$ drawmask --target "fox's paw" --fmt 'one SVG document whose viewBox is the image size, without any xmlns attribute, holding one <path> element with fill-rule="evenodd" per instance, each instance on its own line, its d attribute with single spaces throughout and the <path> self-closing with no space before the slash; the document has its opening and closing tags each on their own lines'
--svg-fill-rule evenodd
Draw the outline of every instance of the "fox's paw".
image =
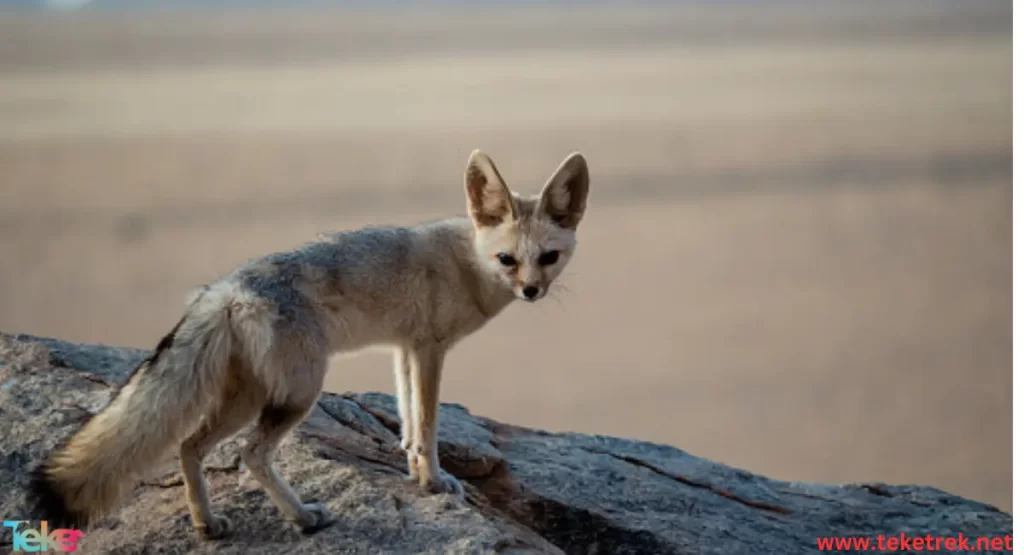
<svg viewBox="0 0 1024 555">
<path fill-rule="evenodd" d="M 406 477 L 406 480 L 412 483 L 419 483 L 421 474 L 418 457 L 414 451 L 407 451 L 407 455 L 408 473 Z"/>
<path fill-rule="evenodd" d="M 230 520 L 222 515 L 214 514 L 212 519 L 204 523 L 193 524 L 198 535 L 205 540 L 214 540 L 222 538 L 228 535 L 231 530 L 231 524 Z"/>
<path fill-rule="evenodd" d="M 427 479 L 420 479 L 421 486 L 428 492 L 434 494 L 444 494 L 442 493 L 452 494 L 460 498 L 464 498 L 465 494 L 464 489 L 460 481 L 455 477 L 449 473 L 440 469 L 438 475 Z"/>
<path fill-rule="evenodd" d="M 296 522 L 300 527 L 304 534 L 312 534 L 324 529 L 331 525 L 334 521 L 334 517 L 328 508 L 322 503 L 309 503 L 302 506 L 303 512 L 300 517 Z"/>
</svg>

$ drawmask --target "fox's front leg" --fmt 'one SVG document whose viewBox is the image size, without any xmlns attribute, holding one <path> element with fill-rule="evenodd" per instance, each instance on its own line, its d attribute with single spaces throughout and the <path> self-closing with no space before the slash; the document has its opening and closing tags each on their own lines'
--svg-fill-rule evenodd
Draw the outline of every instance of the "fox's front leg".
<svg viewBox="0 0 1024 555">
<path fill-rule="evenodd" d="M 396 397 L 401 424 L 401 432 L 400 445 L 407 455 L 408 469 L 408 477 L 410 481 L 419 482 L 420 475 L 417 457 L 417 450 L 414 444 L 415 435 L 413 431 L 413 424 L 416 418 L 412 401 L 411 368 L 411 354 L 407 349 L 400 348 L 395 350 L 394 357 L 394 370 L 396 385 Z"/>
<path fill-rule="evenodd" d="M 414 439 L 412 445 L 415 452 L 420 486 L 433 493 L 453 493 L 460 496 L 464 495 L 464 490 L 458 479 L 442 470 L 439 464 L 437 441 L 439 394 L 443 362 L 445 353 L 443 349 L 435 345 L 415 349 L 411 354 L 412 414 Z"/>
</svg>

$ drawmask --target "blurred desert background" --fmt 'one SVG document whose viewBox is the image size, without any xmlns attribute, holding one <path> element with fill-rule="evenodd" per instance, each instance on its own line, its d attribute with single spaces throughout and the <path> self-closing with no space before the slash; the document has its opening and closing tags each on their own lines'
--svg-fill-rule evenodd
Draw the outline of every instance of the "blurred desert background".
<svg viewBox="0 0 1024 555">
<path fill-rule="evenodd" d="M 178 320 L 187 293 L 253 256 L 294 246 L 321 232 L 378 223 L 413 223 L 463 212 L 461 173 L 472 148 L 488 151 L 514 189 L 536 191 L 567 153 L 578 148 L 591 161 L 592 193 L 576 257 L 563 281 L 568 290 L 537 305 L 518 304 L 457 348 L 448 360 L 442 396 L 477 413 L 527 426 L 649 439 L 780 479 L 832 482 L 869 481 L 927 484 L 1011 509 L 1011 5 L 1009 1 L 788 2 L 381 4 L 226 5 L 171 8 L 98 2 L 78 10 L 0 10 L 0 330 L 149 348 Z M 330 391 L 394 390 L 388 355 L 337 359 L 327 380 Z"/>
</svg>

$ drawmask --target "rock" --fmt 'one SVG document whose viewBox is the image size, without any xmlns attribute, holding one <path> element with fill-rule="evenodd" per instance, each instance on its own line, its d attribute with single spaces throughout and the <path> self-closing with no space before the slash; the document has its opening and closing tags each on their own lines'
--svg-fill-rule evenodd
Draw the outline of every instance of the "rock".
<svg viewBox="0 0 1024 555">
<path fill-rule="evenodd" d="M 284 522 L 261 488 L 247 477 L 236 453 L 248 430 L 219 446 L 206 465 L 215 504 L 235 523 L 232 536 L 217 542 L 201 542 L 192 531 L 174 459 L 144 478 L 119 511 L 90 527 L 80 545 L 82 553 L 364 553 L 775 554 L 820 553 L 816 537 L 936 536 L 999 537 L 1011 535 L 1012 516 L 993 507 L 928 487 L 869 484 L 831 485 L 777 481 L 691 455 L 672 447 L 625 439 L 569 433 L 556 434 L 505 424 L 474 415 L 460 405 L 444 404 L 440 413 L 440 454 L 443 467 L 462 480 L 468 493 L 465 502 L 447 495 L 426 495 L 404 480 L 405 458 L 398 446 L 398 420 L 392 396 L 376 393 L 324 395 L 308 419 L 284 443 L 277 458 L 278 467 L 305 499 L 323 500 L 338 517 L 335 525 L 308 537 Z M 8 431 L 0 440 L 0 509 L 5 519 L 29 519 L 24 492 L 28 471 L 110 399 L 115 388 L 148 353 L 142 350 L 75 344 L 48 338 L 0 334 L 0 429 Z M 9 529 L 3 529 L 0 544 L 12 542 Z"/>
</svg>

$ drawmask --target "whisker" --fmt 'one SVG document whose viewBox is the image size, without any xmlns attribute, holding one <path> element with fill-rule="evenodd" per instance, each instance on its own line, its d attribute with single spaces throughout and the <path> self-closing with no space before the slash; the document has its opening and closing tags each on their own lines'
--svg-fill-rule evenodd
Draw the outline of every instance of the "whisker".
<svg viewBox="0 0 1024 555">
<path fill-rule="evenodd" d="M 565 284 L 559 283 L 555 283 L 550 286 L 550 291 L 558 295 L 574 295 L 574 290 Z"/>
<path fill-rule="evenodd" d="M 572 293 L 572 290 L 565 285 L 560 283 L 554 283 L 549 286 L 549 294 L 558 304 L 564 311 L 565 306 L 563 296 Z"/>
</svg>

